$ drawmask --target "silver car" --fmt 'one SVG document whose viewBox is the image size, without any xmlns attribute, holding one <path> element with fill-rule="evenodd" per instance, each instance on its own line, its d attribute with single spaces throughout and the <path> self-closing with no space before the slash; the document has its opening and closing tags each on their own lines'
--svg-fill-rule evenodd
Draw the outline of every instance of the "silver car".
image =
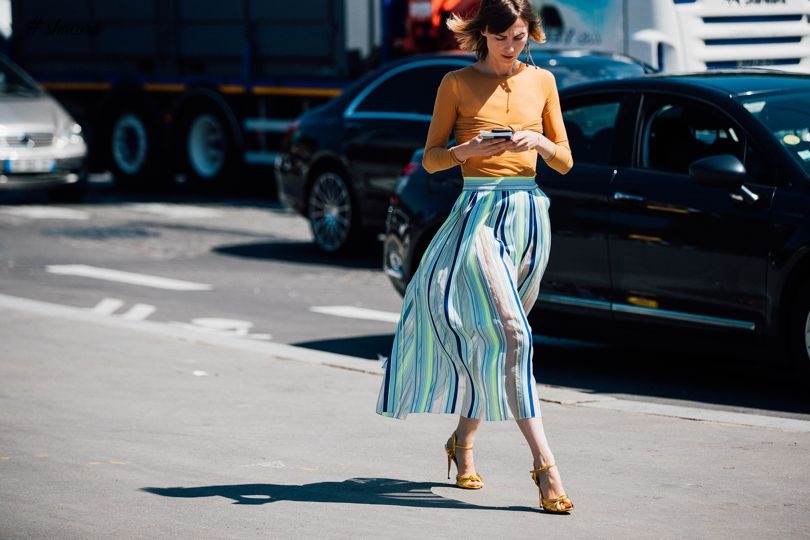
<svg viewBox="0 0 810 540">
<path fill-rule="evenodd" d="M 84 164 L 87 149 L 80 127 L 56 100 L 40 88 L 32 78 L 5 56 L 0 55 L 0 191 L 30 189 L 46 189 L 52 200 L 72 202 L 81 200 L 86 190 L 87 179 Z"/>
</svg>

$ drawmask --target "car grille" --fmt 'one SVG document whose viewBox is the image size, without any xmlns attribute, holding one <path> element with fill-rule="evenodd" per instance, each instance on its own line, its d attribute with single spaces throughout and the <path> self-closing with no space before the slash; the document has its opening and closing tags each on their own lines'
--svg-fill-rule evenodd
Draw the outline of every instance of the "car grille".
<svg viewBox="0 0 810 540">
<path fill-rule="evenodd" d="M 53 133 L 43 132 L 37 132 L 35 133 L 26 133 L 18 135 L 9 135 L 0 137 L 0 145 L 13 148 L 33 148 L 37 147 L 50 146 L 53 140 Z"/>
</svg>

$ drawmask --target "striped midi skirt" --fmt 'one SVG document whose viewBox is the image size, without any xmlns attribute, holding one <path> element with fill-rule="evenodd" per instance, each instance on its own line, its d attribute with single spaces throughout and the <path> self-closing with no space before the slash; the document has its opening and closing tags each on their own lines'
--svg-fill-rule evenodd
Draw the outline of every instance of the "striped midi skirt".
<svg viewBox="0 0 810 540">
<path fill-rule="evenodd" d="M 464 187 L 449 215 L 429 245 L 406 291 L 390 357 L 383 362 L 384 374 L 376 411 L 383 416 L 404 418 L 410 413 L 445 413 L 486 420 L 539 417 L 532 360 L 533 354 L 531 330 L 526 316 L 538 296 L 540 282 L 548 260 L 551 239 L 548 213 L 549 201 L 536 184 L 534 178 L 509 177 L 505 178 L 465 178 Z"/>
</svg>

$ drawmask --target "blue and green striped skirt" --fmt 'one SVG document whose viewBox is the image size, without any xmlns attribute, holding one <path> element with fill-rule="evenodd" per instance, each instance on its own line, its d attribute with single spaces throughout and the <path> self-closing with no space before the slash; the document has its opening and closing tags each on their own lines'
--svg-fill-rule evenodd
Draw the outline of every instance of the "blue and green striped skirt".
<svg viewBox="0 0 810 540">
<path fill-rule="evenodd" d="M 377 404 L 377 413 L 403 419 L 410 413 L 445 413 L 486 420 L 539 417 L 532 360 L 533 351 L 531 330 L 526 315 L 537 298 L 540 282 L 548 260 L 551 239 L 548 213 L 549 201 L 536 184 L 534 178 L 509 177 L 505 178 L 465 178 L 463 191 L 427 249 L 406 291 L 390 357 L 384 363 L 384 377 Z"/>
</svg>

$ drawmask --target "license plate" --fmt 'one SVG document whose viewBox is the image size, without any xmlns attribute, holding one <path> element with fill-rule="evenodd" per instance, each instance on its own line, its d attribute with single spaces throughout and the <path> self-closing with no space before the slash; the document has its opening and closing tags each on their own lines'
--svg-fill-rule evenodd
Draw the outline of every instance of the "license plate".
<svg viewBox="0 0 810 540">
<path fill-rule="evenodd" d="M 44 173 L 54 171 L 55 163 L 52 158 L 28 158 L 26 159 L 6 160 L 5 165 L 6 172 L 11 173 Z"/>
</svg>

